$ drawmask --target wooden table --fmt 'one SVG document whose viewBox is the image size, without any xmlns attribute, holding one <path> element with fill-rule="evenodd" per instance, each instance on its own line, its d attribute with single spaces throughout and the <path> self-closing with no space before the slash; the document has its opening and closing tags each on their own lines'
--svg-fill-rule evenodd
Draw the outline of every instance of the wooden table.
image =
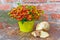
<svg viewBox="0 0 60 40">
<path fill-rule="evenodd" d="M 0 40 L 60 40 L 60 27 L 57 25 L 53 23 L 52 25 L 50 22 L 51 27 L 50 25 L 50 30 L 49 31 L 50 37 L 49 37 L 45 39 L 37 38 L 38 37 L 34 37 L 31 35 L 31 31 L 30 33 L 26 33 L 20 32 L 18 25 L 16 20 L 10 19 L 8 15 L 7 16 L 8 11 L 0 11 Z"/>
</svg>

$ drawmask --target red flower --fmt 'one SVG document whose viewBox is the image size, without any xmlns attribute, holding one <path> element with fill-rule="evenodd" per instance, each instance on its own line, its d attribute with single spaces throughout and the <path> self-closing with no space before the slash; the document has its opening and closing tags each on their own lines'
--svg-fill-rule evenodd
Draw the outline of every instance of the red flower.
<svg viewBox="0 0 60 40">
<path fill-rule="evenodd" d="M 27 15 L 27 20 L 32 20 L 32 15 Z"/>
</svg>

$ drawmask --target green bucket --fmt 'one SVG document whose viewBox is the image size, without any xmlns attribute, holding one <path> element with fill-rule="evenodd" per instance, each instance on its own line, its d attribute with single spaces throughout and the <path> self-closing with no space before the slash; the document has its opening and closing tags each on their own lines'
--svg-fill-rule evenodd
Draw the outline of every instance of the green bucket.
<svg viewBox="0 0 60 40">
<path fill-rule="evenodd" d="M 23 23 L 20 21 L 18 22 L 19 26 L 21 32 L 31 32 L 33 30 L 34 26 L 34 21 L 27 21 Z"/>
</svg>

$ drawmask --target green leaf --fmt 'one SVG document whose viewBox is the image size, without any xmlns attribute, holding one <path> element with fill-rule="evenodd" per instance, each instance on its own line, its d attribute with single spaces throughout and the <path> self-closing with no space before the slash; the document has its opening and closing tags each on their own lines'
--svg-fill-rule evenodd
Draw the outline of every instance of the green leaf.
<svg viewBox="0 0 60 40">
<path fill-rule="evenodd" d="M 17 2 L 18 5 L 21 5 L 21 3 Z"/>
<path fill-rule="evenodd" d="M 32 10 L 32 6 L 26 6 L 27 9 Z"/>
<path fill-rule="evenodd" d="M 32 14 L 33 13 L 29 11 L 28 14 Z"/>
<path fill-rule="evenodd" d="M 28 20 L 25 18 L 22 19 L 22 24 Z"/>
<path fill-rule="evenodd" d="M 44 11 L 42 9 L 42 14 L 44 14 Z"/>
</svg>

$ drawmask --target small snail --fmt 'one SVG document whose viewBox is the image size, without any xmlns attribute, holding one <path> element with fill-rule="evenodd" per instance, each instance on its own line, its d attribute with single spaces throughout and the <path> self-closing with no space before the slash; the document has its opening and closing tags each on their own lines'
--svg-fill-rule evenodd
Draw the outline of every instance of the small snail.
<svg viewBox="0 0 60 40">
<path fill-rule="evenodd" d="M 37 23 L 36 30 L 31 33 L 34 37 L 40 36 L 38 37 L 42 38 L 46 38 L 49 37 L 48 31 L 50 28 L 50 27 L 49 23 L 44 21 L 45 22 L 42 22 L 38 24 Z"/>
<path fill-rule="evenodd" d="M 48 32 L 42 31 L 40 33 L 40 38 L 45 38 L 49 37 L 49 36 Z"/>
</svg>

